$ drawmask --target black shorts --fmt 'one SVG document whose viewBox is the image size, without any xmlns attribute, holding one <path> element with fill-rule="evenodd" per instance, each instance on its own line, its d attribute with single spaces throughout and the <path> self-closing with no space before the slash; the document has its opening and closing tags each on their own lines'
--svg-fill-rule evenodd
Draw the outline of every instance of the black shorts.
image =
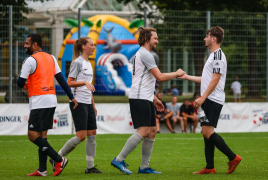
<svg viewBox="0 0 268 180">
<path fill-rule="evenodd" d="M 193 123 L 194 122 L 192 118 L 187 118 L 187 122 L 189 122 Z"/>
<path fill-rule="evenodd" d="M 41 132 L 42 131 L 46 131 L 53 128 L 53 120 L 55 109 L 57 107 L 51 107 L 53 108 L 49 108 L 35 109 L 31 110 L 30 112 L 28 124 L 28 130 L 33 131 Z"/>
<path fill-rule="evenodd" d="M 204 111 L 207 118 L 205 121 L 206 122 L 201 122 L 201 126 L 214 126 L 216 129 L 218 121 L 223 105 L 220 104 L 210 100 L 207 98 L 202 105 L 203 106 L 201 106 Z"/>
<path fill-rule="evenodd" d="M 150 126 L 148 127 L 156 126 L 156 125 L 155 106 L 154 106 L 153 102 L 147 100 L 137 99 L 129 99 L 130 109 L 133 124 L 135 129 L 141 127 Z"/>
<path fill-rule="evenodd" d="M 74 104 L 73 102 L 70 102 L 70 108 L 72 115 L 75 127 L 76 132 L 82 130 L 93 130 L 97 129 L 95 112 L 94 109 L 93 105 L 91 104 L 78 103 L 78 106 L 74 109 L 73 110 Z"/>
</svg>

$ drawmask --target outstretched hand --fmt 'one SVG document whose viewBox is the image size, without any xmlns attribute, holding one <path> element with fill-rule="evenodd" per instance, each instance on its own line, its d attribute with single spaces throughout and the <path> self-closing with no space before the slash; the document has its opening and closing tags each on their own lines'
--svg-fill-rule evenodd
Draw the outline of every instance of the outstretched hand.
<svg viewBox="0 0 268 180">
<path fill-rule="evenodd" d="M 185 71 L 185 74 L 184 74 L 181 76 L 176 77 L 179 79 L 187 79 L 188 77 L 188 76 Z"/>
</svg>

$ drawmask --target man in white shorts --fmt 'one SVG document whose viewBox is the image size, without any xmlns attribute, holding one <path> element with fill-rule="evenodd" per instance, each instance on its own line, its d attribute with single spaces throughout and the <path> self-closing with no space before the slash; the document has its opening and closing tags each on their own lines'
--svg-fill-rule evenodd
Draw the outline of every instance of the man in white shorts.
<svg viewBox="0 0 268 180">
<path fill-rule="evenodd" d="M 238 78 L 236 75 L 235 80 L 231 85 L 231 88 L 233 92 L 234 103 L 235 101 L 236 103 L 238 99 L 238 102 L 241 102 L 241 87 L 242 87 L 240 83 L 239 81 L 238 83 Z"/>
</svg>

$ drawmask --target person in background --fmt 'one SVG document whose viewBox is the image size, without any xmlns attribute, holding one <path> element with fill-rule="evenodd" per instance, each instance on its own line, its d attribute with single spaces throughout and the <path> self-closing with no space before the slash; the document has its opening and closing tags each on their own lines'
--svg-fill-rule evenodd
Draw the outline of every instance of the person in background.
<svg viewBox="0 0 268 180">
<path fill-rule="evenodd" d="M 231 85 L 231 88 L 233 92 L 234 103 L 235 102 L 237 102 L 237 99 L 240 104 L 241 100 L 241 87 L 242 87 L 240 82 L 238 82 L 238 78 L 236 75 L 235 80 Z"/>
<path fill-rule="evenodd" d="M 175 126 L 177 122 L 179 122 L 182 130 L 182 133 L 185 133 L 184 127 L 184 123 L 183 118 L 184 117 L 180 116 L 180 106 L 181 105 L 177 104 L 177 98 L 178 97 L 174 96 L 173 95 L 172 100 L 170 104 L 167 104 L 168 111 L 169 109 L 172 113 L 173 111 L 173 115 L 171 119 L 172 121 L 173 129 L 175 129 Z"/>
<path fill-rule="evenodd" d="M 160 122 L 165 122 L 165 123 L 167 127 L 171 133 L 175 133 L 170 123 L 169 119 L 173 116 L 173 112 L 167 109 L 166 103 L 160 99 L 162 99 L 162 94 L 160 93 L 159 92 L 156 96 L 162 103 L 164 107 L 164 111 L 157 111 L 156 109 L 156 129 L 157 133 L 160 133 Z"/>
<path fill-rule="evenodd" d="M 186 134 L 187 132 L 187 123 L 189 122 L 193 123 L 194 127 L 193 129 L 193 133 L 195 133 L 195 129 L 196 129 L 198 123 L 198 119 L 197 114 L 196 114 L 193 106 L 191 105 L 189 100 L 187 98 L 184 103 L 180 108 L 180 113 L 182 114 L 179 114 L 183 117 L 184 125 L 184 129 Z"/>
</svg>

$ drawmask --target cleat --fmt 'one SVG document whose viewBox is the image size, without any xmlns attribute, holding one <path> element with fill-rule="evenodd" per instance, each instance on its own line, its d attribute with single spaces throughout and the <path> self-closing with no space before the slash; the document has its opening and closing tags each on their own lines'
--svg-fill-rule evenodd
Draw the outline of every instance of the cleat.
<svg viewBox="0 0 268 180">
<path fill-rule="evenodd" d="M 129 166 L 128 164 L 123 161 L 125 160 L 117 162 L 115 159 L 117 158 L 115 157 L 111 163 L 111 165 L 118 169 L 122 172 L 128 174 L 132 174 L 132 172 L 126 167 Z"/>
<path fill-rule="evenodd" d="M 88 169 L 85 170 L 86 175 L 88 173 L 105 173 L 100 171 L 96 168 L 96 165 L 95 167 Z"/>
<path fill-rule="evenodd" d="M 68 160 L 66 158 L 62 157 L 62 162 L 55 162 L 55 171 L 53 175 L 53 176 L 57 176 L 61 174 L 61 173 L 68 163 Z"/>
<path fill-rule="evenodd" d="M 27 174 L 27 176 L 47 176 L 47 171 L 41 172 L 37 169 L 38 170 L 36 170 L 32 173 L 31 174 Z"/>
<path fill-rule="evenodd" d="M 55 161 L 51 158 L 50 157 L 49 161 L 51 164 L 53 169 L 52 169 L 55 173 Z"/>
<path fill-rule="evenodd" d="M 157 172 L 157 171 L 149 167 L 146 168 L 141 170 L 139 166 L 139 168 L 138 173 L 142 173 L 151 174 L 163 174 L 161 172 Z"/>
<path fill-rule="evenodd" d="M 225 174 L 230 174 L 235 171 L 236 168 L 242 159 L 239 155 L 236 155 L 235 159 L 231 161 L 228 162 L 228 167 L 229 165 L 228 172 Z"/>
<path fill-rule="evenodd" d="M 203 168 L 205 169 L 200 170 L 202 171 L 195 172 L 192 174 L 216 174 L 216 172 L 215 168 L 211 169 Z"/>
</svg>

